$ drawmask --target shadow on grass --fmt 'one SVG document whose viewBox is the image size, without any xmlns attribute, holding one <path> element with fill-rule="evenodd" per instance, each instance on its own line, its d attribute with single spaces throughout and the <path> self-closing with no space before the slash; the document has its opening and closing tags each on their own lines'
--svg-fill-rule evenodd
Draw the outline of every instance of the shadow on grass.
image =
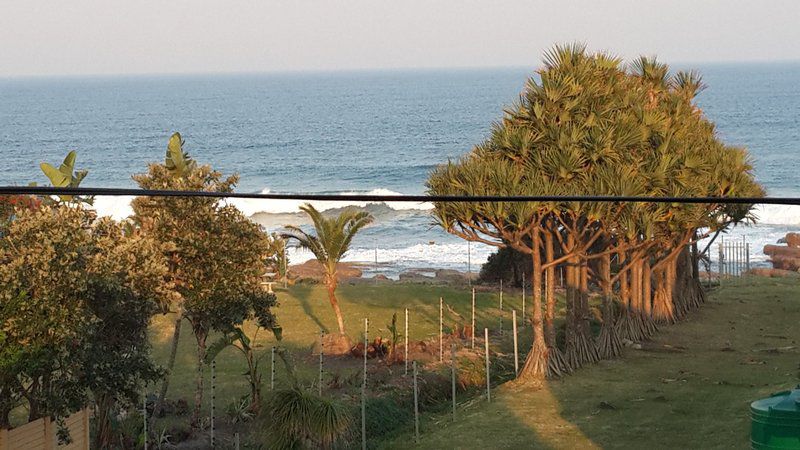
<svg viewBox="0 0 800 450">
<path fill-rule="evenodd" d="M 314 312 L 310 300 L 313 290 L 313 288 L 309 286 L 298 286 L 293 291 L 293 295 L 298 301 L 304 313 L 316 324 L 318 328 L 326 333 L 329 333 L 329 329 Z"/>
</svg>

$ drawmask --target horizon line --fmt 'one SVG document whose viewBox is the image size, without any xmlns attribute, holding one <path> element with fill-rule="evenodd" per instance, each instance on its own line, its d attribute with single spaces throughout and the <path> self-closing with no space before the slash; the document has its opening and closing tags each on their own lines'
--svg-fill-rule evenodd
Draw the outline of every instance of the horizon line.
<svg viewBox="0 0 800 450">
<path fill-rule="evenodd" d="M 498 65 L 476 66 L 467 65 L 445 66 L 394 66 L 372 67 L 334 68 L 308 68 L 264 70 L 177 71 L 173 72 L 141 72 L 75 73 L 47 74 L 0 74 L 0 81 L 25 80 L 70 79 L 109 78 L 145 78 L 195 76 L 224 76 L 297 75 L 350 74 L 366 73 L 460 71 L 505 70 L 526 69 L 532 72 L 540 68 L 542 64 L 539 60 L 536 65 Z M 668 63 L 671 67 L 694 66 L 754 65 L 765 64 L 800 64 L 800 58 L 789 59 L 739 60 L 678 61 Z"/>
</svg>

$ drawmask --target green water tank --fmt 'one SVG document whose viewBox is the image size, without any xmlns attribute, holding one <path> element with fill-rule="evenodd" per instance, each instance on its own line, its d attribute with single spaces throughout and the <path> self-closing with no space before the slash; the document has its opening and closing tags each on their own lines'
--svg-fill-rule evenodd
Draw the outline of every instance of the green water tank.
<svg viewBox="0 0 800 450">
<path fill-rule="evenodd" d="M 751 449 L 785 449 L 800 450 L 800 385 L 794 390 L 777 393 L 768 398 L 755 401 L 751 404 Z"/>
</svg>

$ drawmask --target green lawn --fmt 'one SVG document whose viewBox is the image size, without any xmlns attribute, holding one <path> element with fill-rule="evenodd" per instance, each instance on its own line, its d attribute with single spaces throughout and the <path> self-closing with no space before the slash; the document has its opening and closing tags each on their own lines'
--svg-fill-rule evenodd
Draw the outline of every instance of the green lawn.
<svg viewBox="0 0 800 450">
<path fill-rule="evenodd" d="M 523 384 L 508 384 L 497 390 L 490 405 L 485 400 L 468 402 L 460 407 L 455 424 L 447 414 L 426 416 L 422 423 L 420 448 L 649 448 L 745 448 L 749 446 L 749 403 L 777 391 L 792 388 L 800 382 L 800 353 L 798 349 L 800 310 L 800 284 L 795 280 L 749 278 L 715 291 L 705 306 L 680 324 L 665 327 L 642 350 L 626 349 L 624 358 L 587 367 L 564 379 L 550 382 L 541 388 Z M 408 448 L 414 437 L 408 433 L 385 443 L 385 448 Z"/>
<path fill-rule="evenodd" d="M 496 389 L 490 405 L 482 398 L 461 398 L 455 424 L 449 414 L 423 413 L 419 448 L 714 448 L 747 447 L 749 436 L 749 402 L 777 391 L 788 389 L 800 382 L 797 322 L 800 317 L 800 283 L 787 279 L 749 278 L 713 291 L 704 307 L 679 324 L 665 327 L 641 349 L 626 348 L 623 358 L 583 368 L 566 379 L 548 382 L 543 388 L 511 382 Z M 411 340 L 433 338 L 438 330 L 438 296 L 469 320 L 470 289 L 410 284 L 373 284 L 342 285 L 338 291 L 348 331 L 353 340 L 362 338 L 363 317 L 369 317 L 371 336 L 389 336 L 386 325 L 397 311 L 402 326 L 402 310 L 407 307 L 411 313 Z M 280 305 L 275 311 L 285 330 L 282 344 L 292 350 L 305 385 L 313 382 L 317 375 L 316 359 L 310 350 L 321 329 L 335 330 L 335 321 L 322 286 L 300 285 L 278 293 Z M 217 359 L 217 400 L 219 409 L 247 392 L 243 359 L 229 348 Z M 192 401 L 195 354 L 193 337 L 188 326 L 183 329 L 178 363 L 168 397 Z M 478 327 L 500 328 L 497 293 L 478 293 Z M 152 327 L 155 359 L 165 362 L 172 325 L 169 316 L 157 318 Z M 372 442 L 386 448 L 406 448 L 413 445 L 413 430 L 409 424 L 401 433 Z M 510 329 L 510 307 L 520 308 L 520 297 L 505 294 L 504 330 Z M 360 370 L 354 357 L 344 364 L 329 366 L 328 371 L 346 374 Z M 265 333 L 258 339 L 267 353 L 275 338 Z M 278 386 L 286 384 L 285 373 L 278 364 Z M 526 332 L 520 347 L 526 351 L 530 337 Z M 267 358 L 264 363 L 266 392 L 269 383 Z M 510 350 L 507 334 L 501 350 Z M 179 417 L 160 422 L 162 427 Z"/>
<path fill-rule="evenodd" d="M 416 341 L 434 338 L 438 335 L 439 296 L 469 322 L 471 306 L 471 292 L 468 287 L 456 288 L 445 286 L 385 282 L 377 285 L 362 282 L 355 284 L 342 283 L 337 291 L 349 336 L 355 341 L 363 339 L 364 317 L 369 318 L 371 339 L 379 335 L 385 339 L 391 336 L 387 329 L 393 313 L 398 313 L 398 325 L 402 333 L 404 307 L 409 309 L 409 340 Z M 274 310 L 283 329 L 283 341 L 279 344 L 290 349 L 302 382 L 307 385 L 315 383 L 318 374 L 317 357 L 311 357 L 311 348 L 319 338 L 320 330 L 336 332 L 336 323 L 324 286 L 303 284 L 276 291 L 280 305 Z M 250 392 L 244 374 L 246 368 L 245 361 L 236 350 L 229 348 L 222 352 L 216 360 L 217 381 L 216 392 L 218 417 L 229 403 Z M 175 370 L 171 378 L 168 399 L 183 398 L 193 406 L 196 346 L 188 321 L 183 324 Z M 504 312 L 499 312 L 499 295 L 494 292 L 484 292 L 479 289 L 476 296 L 477 329 L 488 327 L 498 331 L 502 317 L 504 330 L 509 332 L 511 325 L 511 308 L 521 309 L 520 293 L 504 293 Z M 161 364 L 166 364 L 174 322 L 173 314 L 155 318 L 150 330 L 154 359 Z M 256 342 L 265 357 L 262 362 L 265 394 L 269 388 L 269 350 L 276 342 L 272 334 L 262 331 Z M 327 377 L 335 373 L 345 376 L 360 372 L 360 362 L 356 357 L 326 363 Z M 282 363 L 276 362 L 276 386 L 287 386 L 287 377 Z M 171 417 L 156 424 L 159 429 L 176 423 L 187 422 L 186 418 Z M 206 367 L 206 410 L 210 412 L 210 375 Z M 530 338 L 526 330 L 521 336 L 521 345 L 526 345 Z M 449 313 L 445 310 L 445 323 L 452 323 Z M 148 390 L 153 393 L 158 386 L 149 386 Z M 509 348 L 510 338 L 503 341 Z M 379 364 L 371 359 L 369 364 Z M 216 339 L 212 335 L 209 344 Z"/>
</svg>

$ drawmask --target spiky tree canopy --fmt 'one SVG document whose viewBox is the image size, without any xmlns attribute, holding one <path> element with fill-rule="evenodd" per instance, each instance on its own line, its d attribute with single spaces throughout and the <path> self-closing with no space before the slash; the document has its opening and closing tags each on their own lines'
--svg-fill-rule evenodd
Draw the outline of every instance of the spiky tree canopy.
<svg viewBox="0 0 800 450">
<path fill-rule="evenodd" d="M 336 274 L 336 265 L 348 250 L 353 239 L 358 232 L 372 222 L 372 217 L 368 212 L 346 211 L 335 217 L 327 218 L 319 211 L 310 204 L 305 204 L 299 208 L 308 214 L 313 222 L 316 235 L 310 234 L 295 226 L 287 226 L 285 237 L 296 239 L 302 248 L 308 249 L 324 267 L 328 276 Z"/>
</svg>

